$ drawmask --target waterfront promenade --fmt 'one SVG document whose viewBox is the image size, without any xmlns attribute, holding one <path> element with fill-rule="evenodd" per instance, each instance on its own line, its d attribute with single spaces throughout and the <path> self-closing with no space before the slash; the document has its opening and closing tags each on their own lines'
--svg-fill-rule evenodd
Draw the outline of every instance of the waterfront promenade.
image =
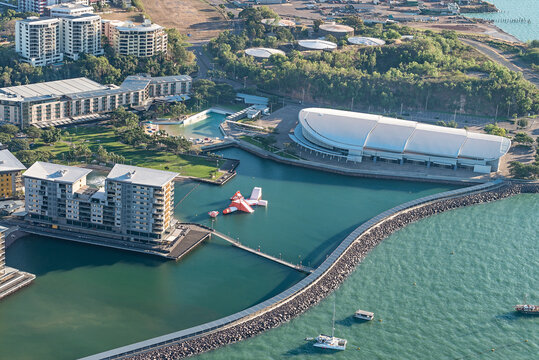
<svg viewBox="0 0 539 360">
<path fill-rule="evenodd" d="M 88 357 L 84 359 L 111 359 L 128 357 L 136 359 L 174 359 L 189 356 L 254 336 L 260 332 L 279 325 L 302 313 L 317 303 L 340 285 L 369 251 L 387 236 L 410 223 L 433 214 L 456 208 L 500 199 L 522 192 L 538 192 L 538 185 L 510 185 L 497 181 L 466 188 L 455 190 L 426 197 L 403 204 L 382 213 L 363 224 L 346 237 L 343 241 L 328 257 L 326 261 L 309 276 L 284 292 L 262 303 L 233 315 L 213 322 Z"/>
</svg>

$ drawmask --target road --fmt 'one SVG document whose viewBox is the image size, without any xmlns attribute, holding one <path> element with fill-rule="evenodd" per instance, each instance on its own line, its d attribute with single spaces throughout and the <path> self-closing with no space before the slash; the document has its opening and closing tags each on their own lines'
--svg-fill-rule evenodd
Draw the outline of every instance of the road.
<svg viewBox="0 0 539 360">
<path fill-rule="evenodd" d="M 461 41 L 471 46 L 481 53 L 489 58 L 493 61 L 504 66 L 513 71 L 522 73 L 525 79 L 531 82 L 537 87 L 539 87 L 539 76 L 529 69 L 520 67 L 495 49 L 487 45 L 480 42 L 464 38 L 460 38 Z"/>
</svg>

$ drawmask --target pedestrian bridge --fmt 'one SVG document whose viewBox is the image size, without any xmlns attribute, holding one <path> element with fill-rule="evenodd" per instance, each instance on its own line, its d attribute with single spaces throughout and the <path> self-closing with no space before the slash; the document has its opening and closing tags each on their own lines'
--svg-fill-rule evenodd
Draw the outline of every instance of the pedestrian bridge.
<svg viewBox="0 0 539 360">
<path fill-rule="evenodd" d="M 258 249 L 254 249 L 249 247 L 242 244 L 238 241 L 226 235 L 213 229 L 211 234 L 224 240 L 232 244 L 232 245 L 241 249 L 262 257 L 293 269 L 302 272 L 309 274 L 315 270 L 312 268 L 308 267 L 301 264 L 294 264 L 273 256 L 266 254 L 262 252 Z"/>
</svg>

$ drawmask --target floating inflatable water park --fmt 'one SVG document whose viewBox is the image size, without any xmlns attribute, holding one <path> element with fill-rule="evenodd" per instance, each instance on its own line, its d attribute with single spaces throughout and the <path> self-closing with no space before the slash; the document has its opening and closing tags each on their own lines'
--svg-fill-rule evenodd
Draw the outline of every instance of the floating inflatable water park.
<svg viewBox="0 0 539 360">
<path fill-rule="evenodd" d="M 229 214 L 233 212 L 239 211 L 249 213 L 253 213 L 254 211 L 253 206 L 262 206 L 266 207 L 268 205 L 268 201 L 262 199 L 262 188 L 258 187 L 254 187 L 249 198 L 247 199 L 242 195 L 240 191 L 237 191 L 231 199 L 231 202 L 227 208 L 222 211 L 223 215 Z M 220 213 L 217 211 L 211 211 L 207 214 L 213 218 L 214 218 Z"/>
</svg>

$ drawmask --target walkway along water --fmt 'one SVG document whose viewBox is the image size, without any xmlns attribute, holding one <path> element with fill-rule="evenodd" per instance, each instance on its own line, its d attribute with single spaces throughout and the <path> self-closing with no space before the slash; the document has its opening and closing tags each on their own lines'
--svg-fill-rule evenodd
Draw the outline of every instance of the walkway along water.
<svg viewBox="0 0 539 360">
<path fill-rule="evenodd" d="M 290 320 L 318 303 L 338 287 L 363 259 L 369 251 L 390 234 L 411 223 L 434 214 L 461 207 L 497 200 L 521 193 L 539 193 L 539 184 L 511 184 L 500 181 L 494 181 L 488 183 L 428 196 L 405 203 L 384 212 L 364 223 L 347 236 L 343 241 L 313 273 L 292 287 L 270 299 L 245 310 L 221 319 L 184 330 L 87 357 L 83 360 L 131 358 L 136 359 L 176 359 L 194 355 L 249 338 Z"/>
</svg>

